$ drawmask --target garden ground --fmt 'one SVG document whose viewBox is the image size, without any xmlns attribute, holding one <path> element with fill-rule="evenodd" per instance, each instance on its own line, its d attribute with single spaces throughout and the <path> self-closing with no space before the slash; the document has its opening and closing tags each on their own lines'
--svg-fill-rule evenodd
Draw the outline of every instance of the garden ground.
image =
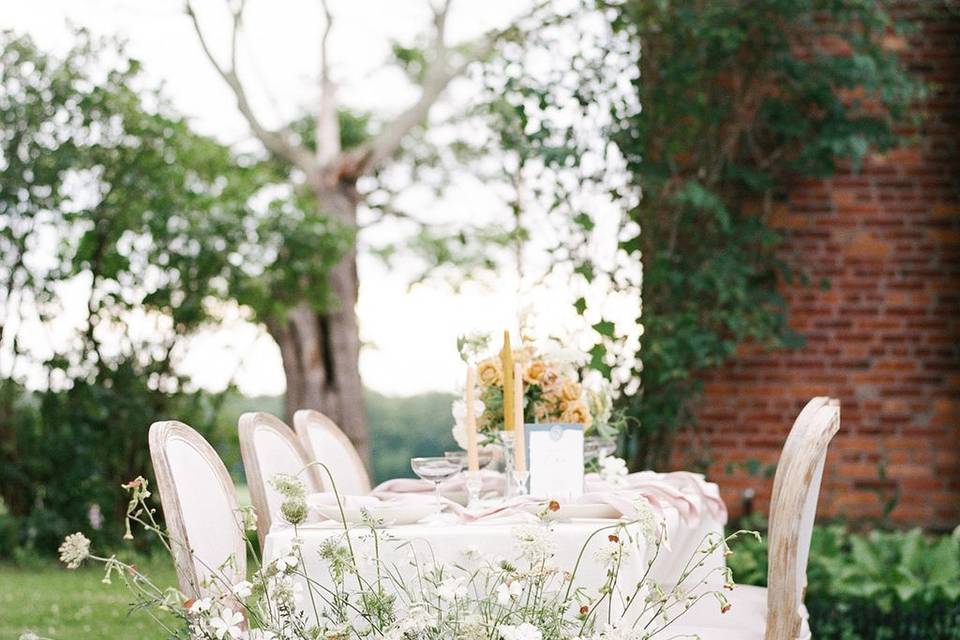
<svg viewBox="0 0 960 640">
<path fill-rule="evenodd" d="M 115 577 L 110 585 L 102 584 L 103 571 L 97 567 L 71 571 L 53 562 L 21 568 L 10 565 L 0 565 L 0 639 L 15 639 L 28 629 L 42 637 L 57 640 L 95 640 L 114 639 L 161 640 L 167 636 L 145 611 L 129 611 L 130 596 L 121 579 Z M 175 584 L 175 574 L 168 558 L 159 558 L 146 564 L 145 571 L 158 585 L 163 587 Z"/>
</svg>

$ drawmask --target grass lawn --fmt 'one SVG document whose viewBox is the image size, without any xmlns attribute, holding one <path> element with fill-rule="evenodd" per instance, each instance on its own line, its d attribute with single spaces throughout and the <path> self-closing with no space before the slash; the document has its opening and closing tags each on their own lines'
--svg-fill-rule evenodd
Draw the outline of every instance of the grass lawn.
<svg viewBox="0 0 960 640">
<path fill-rule="evenodd" d="M 129 612 L 130 597 L 121 580 L 115 577 L 111 585 L 101 584 L 103 573 L 96 567 L 70 571 L 59 565 L 51 563 L 28 568 L 0 564 L 0 639 L 15 640 L 27 629 L 43 637 L 58 640 L 105 640 L 110 639 L 163 640 L 166 636 L 160 627 L 143 611 Z M 176 580 L 171 561 L 152 560 L 141 570 L 160 586 L 174 585 Z"/>
</svg>

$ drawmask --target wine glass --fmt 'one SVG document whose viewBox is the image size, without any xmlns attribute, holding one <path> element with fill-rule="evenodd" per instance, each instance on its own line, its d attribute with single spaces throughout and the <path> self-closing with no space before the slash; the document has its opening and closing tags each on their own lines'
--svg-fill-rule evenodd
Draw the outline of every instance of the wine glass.
<svg viewBox="0 0 960 640">
<path fill-rule="evenodd" d="M 432 481 L 435 486 L 435 496 L 438 509 L 442 508 L 440 497 L 440 483 L 445 480 L 451 478 L 462 470 L 464 458 L 430 457 L 416 457 L 411 459 L 411 467 L 415 474 L 422 479 Z"/>
</svg>

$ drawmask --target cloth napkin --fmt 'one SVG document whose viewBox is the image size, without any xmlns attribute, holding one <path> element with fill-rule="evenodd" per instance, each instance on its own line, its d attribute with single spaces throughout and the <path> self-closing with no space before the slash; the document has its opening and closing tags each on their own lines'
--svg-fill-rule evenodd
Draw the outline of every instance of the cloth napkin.
<svg viewBox="0 0 960 640">
<path fill-rule="evenodd" d="M 431 495 L 409 494 L 405 495 L 401 494 L 386 498 L 369 495 L 340 495 L 340 501 L 345 509 L 369 509 L 373 510 L 379 507 L 389 507 L 393 508 L 406 505 L 418 507 L 428 503 L 433 503 L 434 499 Z M 328 521 L 330 519 L 313 507 L 337 507 L 337 495 L 332 492 L 319 492 L 306 495 L 306 500 L 310 509 L 308 522 Z"/>
<path fill-rule="evenodd" d="M 385 481 L 377 486 L 372 490 L 371 495 L 384 498 L 388 498 L 404 494 L 429 493 L 434 491 L 434 483 L 425 480 L 412 478 L 396 478 Z M 479 471 L 481 479 L 481 494 L 487 494 L 493 492 L 503 493 L 505 486 L 505 477 L 503 473 L 485 469 Z M 455 476 L 440 483 L 440 493 L 466 492 L 466 472 L 461 472 Z"/>
<path fill-rule="evenodd" d="M 645 471 L 628 474 L 621 482 L 613 483 L 606 480 L 596 473 L 586 474 L 584 482 L 586 492 L 602 494 L 607 493 L 644 496 L 660 514 L 667 505 L 676 509 L 682 519 L 689 524 L 698 524 L 704 510 L 713 518 L 725 524 L 727 520 L 727 513 L 725 505 L 720 497 L 717 485 L 706 482 L 702 475 L 683 471 L 664 473 Z"/>
</svg>

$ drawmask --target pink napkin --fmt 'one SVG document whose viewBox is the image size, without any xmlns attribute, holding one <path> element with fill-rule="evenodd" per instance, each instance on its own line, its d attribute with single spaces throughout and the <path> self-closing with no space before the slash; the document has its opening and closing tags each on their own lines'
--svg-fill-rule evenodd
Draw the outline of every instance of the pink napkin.
<svg viewBox="0 0 960 640">
<path fill-rule="evenodd" d="M 395 478 L 382 483 L 373 489 L 371 495 L 381 497 L 390 497 L 399 494 L 429 493 L 435 489 L 433 483 L 422 479 L 406 478 Z M 481 489 L 482 494 L 493 492 L 503 492 L 505 484 L 504 474 L 496 471 L 481 469 L 480 474 L 482 484 Z M 462 472 L 452 478 L 440 483 L 440 493 L 466 492 L 466 473 Z"/>
<path fill-rule="evenodd" d="M 585 489 L 590 492 L 636 495 L 638 493 L 646 497 L 658 512 L 662 513 L 663 507 L 670 506 L 678 510 L 681 517 L 686 523 L 697 524 L 704 509 L 715 519 L 725 524 L 727 519 L 727 512 L 716 485 L 705 481 L 702 475 L 685 472 L 660 473 L 646 471 L 629 474 L 624 479 L 624 483 L 615 485 L 608 482 L 595 473 L 585 475 Z"/>
</svg>

